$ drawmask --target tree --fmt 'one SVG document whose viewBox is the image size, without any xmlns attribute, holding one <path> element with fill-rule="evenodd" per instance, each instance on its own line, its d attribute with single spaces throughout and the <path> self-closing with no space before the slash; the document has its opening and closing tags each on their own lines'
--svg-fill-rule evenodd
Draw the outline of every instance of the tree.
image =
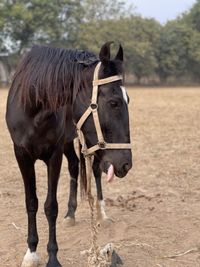
<svg viewBox="0 0 200 267">
<path fill-rule="evenodd" d="M 82 5 L 84 12 L 84 22 L 88 22 L 99 21 L 107 20 L 108 21 L 112 19 L 118 20 L 121 16 L 126 16 L 126 13 L 130 14 L 130 10 L 129 13 L 125 8 L 125 1 L 113 0 L 100 0 L 102 1 L 96 0 L 84 0 L 82 1 Z"/>
<path fill-rule="evenodd" d="M 84 11 L 82 22 L 80 26 L 77 30 L 77 36 L 76 34 L 77 42 L 76 46 L 85 49 L 89 49 L 97 53 L 98 53 L 99 49 L 103 42 L 110 41 L 115 41 L 117 38 L 118 34 L 117 34 L 120 21 L 119 21 L 121 17 L 126 17 L 130 15 L 130 12 L 125 9 L 125 2 L 116 0 L 104 0 L 100 1 L 96 0 L 82 0 L 82 7 Z"/>
<path fill-rule="evenodd" d="M 154 73 L 157 66 L 157 61 L 155 55 L 156 44 L 159 38 L 161 25 L 152 19 L 144 19 L 139 16 L 130 15 L 126 17 L 122 16 L 116 18 L 103 20 L 104 19 L 91 22 L 90 21 L 86 22 L 81 25 L 81 29 L 78 36 L 78 39 L 83 49 L 87 48 L 97 53 L 99 49 L 103 42 L 108 41 L 115 41 L 116 43 L 120 42 L 124 46 L 127 71 L 135 74 L 139 81 L 144 76 L 148 76 Z"/>
<path fill-rule="evenodd" d="M 69 39 L 73 36 L 74 28 L 80 23 L 79 14 L 82 8 L 79 0 L 69 1 L 71 0 L 34 0 L 30 1 L 26 0 L 17 0 L 19 1 L 11 0 L 9 1 L 5 0 L 1 0 L 1 4 L 2 8 L 1 13 L 4 19 L 3 28 L 4 36 L 10 40 L 13 45 L 12 49 L 17 51 L 20 53 L 21 50 L 31 45 L 35 42 L 48 43 L 55 43 L 59 44 L 63 42 L 67 39 L 68 43 L 73 42 Z"/>
<path fill-rule="evenodd" d="M 187 25 L 189 25 L 194 29 L 200 32 L 200 0 L 196 0 L 196 2 L 190 10 L 184 14 L 183 13 L 182 20 L 187 23 Z"/>
<path fill-rule="evenodd" d="M 148 77 L 154 74 L 157 66 L 157 61 L 156 57 L 157 47 L 156 45 L 160 37 L 160 32 L 161 28 L 160 24 L 153 19 L 145 19 L 139 16 L 133 16 L 127 19 L 127 25 L 126 34 L 124 35 L 126 47 L 126 55 L 128 68 L 129 72 L 134 73 L 138 79 L 138 83 L 140 83 L 141 78 L 145 76 Z"/>
<path fill-rule="evenodd" d="M 188 58 L 188 73 L 193 76 L 191 77 L 194 79 L 199 82 L 200 80 L 200 0 L 196 0 L 196 2 L 190 10 L 182 15 L 179 20 L 179 23 L 186 24 L 188 27 L 191 33 L 189 46 L 188 53 L 189 57 Z"/>
<path fill-rule="evenodd" d="M 189 53 L 188 64 L 188 73 L 190 73 L 195 81 L 200 82 L 200 32 L 196 31 L 193 31 L 193 33 L 191 37 L 189 46 L 189 50 L 188 55 Z"/>
<path fill-rule="evenodd" d="M 161 36 L 158 45 L 158 50 L 157 57 L 159 65 L 157 69 L 157 73 L 158 73 L 162 81 L 166 81 L 169 76 L 180 77 L 186 75 L 190 69 L 189 63 L 191 59 L 192 52 L 191 51 L 191 44 L 193 41 L 195 35 L 193 29 L 185 23 L 179 20 L 175 20 L 168 23 L 162 28 Z"/>
<path fill-rule="evenodd" d="M 4 35 L 3 31 L 4 25 L 5 22 L 3 21 L 5 20 L 3 10 L 3 3 L 0 2 L 0 51 L 4 51 L 5 47 L 4 46 L 3 39 L 4 41 Z"/>
</svg>

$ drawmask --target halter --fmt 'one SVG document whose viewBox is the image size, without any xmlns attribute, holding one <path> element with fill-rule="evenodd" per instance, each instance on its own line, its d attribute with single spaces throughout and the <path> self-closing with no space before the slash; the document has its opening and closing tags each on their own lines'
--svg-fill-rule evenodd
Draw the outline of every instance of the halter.
<svg viewBox="0 0 200 267">
<path fill-rule="evenodd" d="M 105 142 L 101 128 L 99 119 L 98 110 L 97 95 L 98 97 L 98 86 L 116 81 L 121 80 L 123 79 L 121 75 L 117 75 L 102 79 L 98 79 L 99 72 L 101 64 L 101 62 L 99 62 L 95 68 L 94 72 L 93 81 L 93 88 L 91 102 L 90 106 L 87 109 L 79 120 L 76 127 L 77 127 L 77 131 L 80 142 L 82 146 L 82 152 L 84 156 L 88 156 L 92 154 L 96 151 L 98 150 L 113 149 L 131 149 L 131 144 L 129 143 L 109 143 Z M 89 148 L 87 148 L 85 140 L 83 133 L 81 129 L 85 121 L 86 121 L 90 114 L 92 114 L 96 131 L 98 140 L 97 144 Z"/>
</svg>

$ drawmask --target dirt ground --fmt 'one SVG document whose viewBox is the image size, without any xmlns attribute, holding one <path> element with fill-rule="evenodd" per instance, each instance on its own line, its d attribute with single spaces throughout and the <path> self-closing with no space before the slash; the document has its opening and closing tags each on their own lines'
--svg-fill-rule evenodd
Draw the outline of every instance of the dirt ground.
<svg viewBox="0 0 200 267">
<path fill-rule="evenodd" d="M 111 224 L 101 228 L 98 241 L 101 246 L 109 242 L 113 242 L 124 263 L 124 267 L 200 267 L 200 261 L 200 89 L 196 88 L 160 89 L 139 89 L 129 90 L 130 100 L 130 115 L 134 162 L 134 166 L 125 179 L 117 179 L 110 185 L 103 181 L 104 192 L 107 214 L 114 220 Z M 0 224 L 0 267 L 19 267 L 26 250 L 26 235 L 27 222 L 25 210 L 23 184 L 13 153 L 11 141 L 4 120 L 7 91 L 2 89 L 0 93 Z M 83 259 L 80 255 L 80 251 L 89 248 L 90 231 L 89 226 L 89 209 L 86 202 L 81 203 L 79 197 L 79 205 L 76 218 L 78 223 L 73 228 L 66 228 L 63 219 L 67 206 L 69 178 L 66 161 L 64 158 L 58 192 L 59 214 L 57 225 L 58 233 L 59 252 L 58 256 L 63 267 L 83 267 Z M 40 204 L 38 214 L 38 228 L 40 240 L 37 253 L 41 256 L 41 266 L 45 266 L 47 258 L 46 246 L 48 233 L 47 224 L 43 209 L 47 189 L 46 170 L 44 164 L 38 161 L 36 165 L 38 195 Z"/>
</svg>

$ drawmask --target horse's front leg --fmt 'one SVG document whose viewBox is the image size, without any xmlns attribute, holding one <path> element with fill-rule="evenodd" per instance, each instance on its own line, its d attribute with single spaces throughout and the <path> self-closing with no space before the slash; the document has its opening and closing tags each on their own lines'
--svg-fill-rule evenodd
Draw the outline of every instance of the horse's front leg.
<svg viewBox="0 0 200 267">
<path fill-rule="evenodd" d="M 95 157 L 94 156 L 93 167 L 93 171 L 95 178 L 97 193 L 97 201 L 96 205 L 97 209 L 97 221 L 101 222 L 104 221 L 109 221 L 109 219 L 107 215 L 106 216 L 105 207 L 104 209 L 105 205 L 103 198 L 102 187 L 101 181 L 102 171 L 101 171 L 99 166 L 100 164 L 99 160 Z"/>
<path fill-rule="evenodd" d="M 48 254 L 49 256 L 49 260 L 47 264 L 47 267 L 61 267 L 61 265 L 58 260 L 57 257 L 58 247 L 56 237 L 56 222 L 58 213 L 57 192 L 57 188 L 60 172 L 62 160 L 62 152 L 63 154 L 62 146 L 60 146 L 54 151 L 50 159 L 45 162 L 47 164 L 48 176 L 48 191 L 47 196 L 44 207 L 49 226 L 49 241 L 47 247 Z"/>
<path fill-rule="evenodd" d="M 77 183 L 79 171 L 79 160 L 76 154 L 73 141 L 71 142 L 66 144 L 64 149 L 64 153 L 68 161 L 68 167 L 70 175 L 70 191 L 68 205 L 68 210 L 66 215 L 65 218 L 67 226 L 74 226 L 75 224 L 75 213 L 77 206 L 77 188 L 78 184 Z"/>
<path fill-rule="evenodd" d="M 25 191 L 25 196 L 26 206 L 28 218 L 28 236 L 27 241 L 28 245 L 28 249 L 25 255 L 21 266 L 24 267 L 37 267 L 39 264 L 39 258 L 36 253 L 37 246 L 38 242 L 38 236 L 36 224 L 36 215 L 38 208 L 38 201 L 36 193 L 36 185 L 35 176 L 34 161 L 24 149 L 16 146 L 17 145 L 14 145 L 14 149 L 16 158 L 23 178 Z"/>
</svg>

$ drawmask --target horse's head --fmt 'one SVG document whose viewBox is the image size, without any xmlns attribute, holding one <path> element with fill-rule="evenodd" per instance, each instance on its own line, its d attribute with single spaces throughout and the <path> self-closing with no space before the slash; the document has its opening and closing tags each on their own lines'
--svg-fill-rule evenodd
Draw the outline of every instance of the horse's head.
<svg viewBox="0 0 200 267">
<path fill-rule="evenodd" d="M 100 61 L 93 71 L 94 76 L 89 78 L 93 80 L 93 88 L 91 88 L 85 92 L 80 91 L 78 94 L 74 104 L 74 112 L 75 120 L 79 129 L 81 129 L 88 148 L 83 147 L 83 151 L 86 154 L 94 153 L 100 159 L 100 168 L 107 173 L 113 166 L 115 175 L 119 177 L 124 177 L 132 166 L 132 155 L 130 147 L 130 132 L 129 125 L 128 102 L 128 97 L 123 84 L 123 49 L 120 44 L 118 52 L 114 59 L 110 59 L 110 43 L 106 43 L 102 47 L 99 55 Z M 84 97 L 87 91 L 87 97 Z M 87 101 L 82 100 L 88 98 Z M 80 132 L 79 135 L 81 137 Z"/>
</svg>

